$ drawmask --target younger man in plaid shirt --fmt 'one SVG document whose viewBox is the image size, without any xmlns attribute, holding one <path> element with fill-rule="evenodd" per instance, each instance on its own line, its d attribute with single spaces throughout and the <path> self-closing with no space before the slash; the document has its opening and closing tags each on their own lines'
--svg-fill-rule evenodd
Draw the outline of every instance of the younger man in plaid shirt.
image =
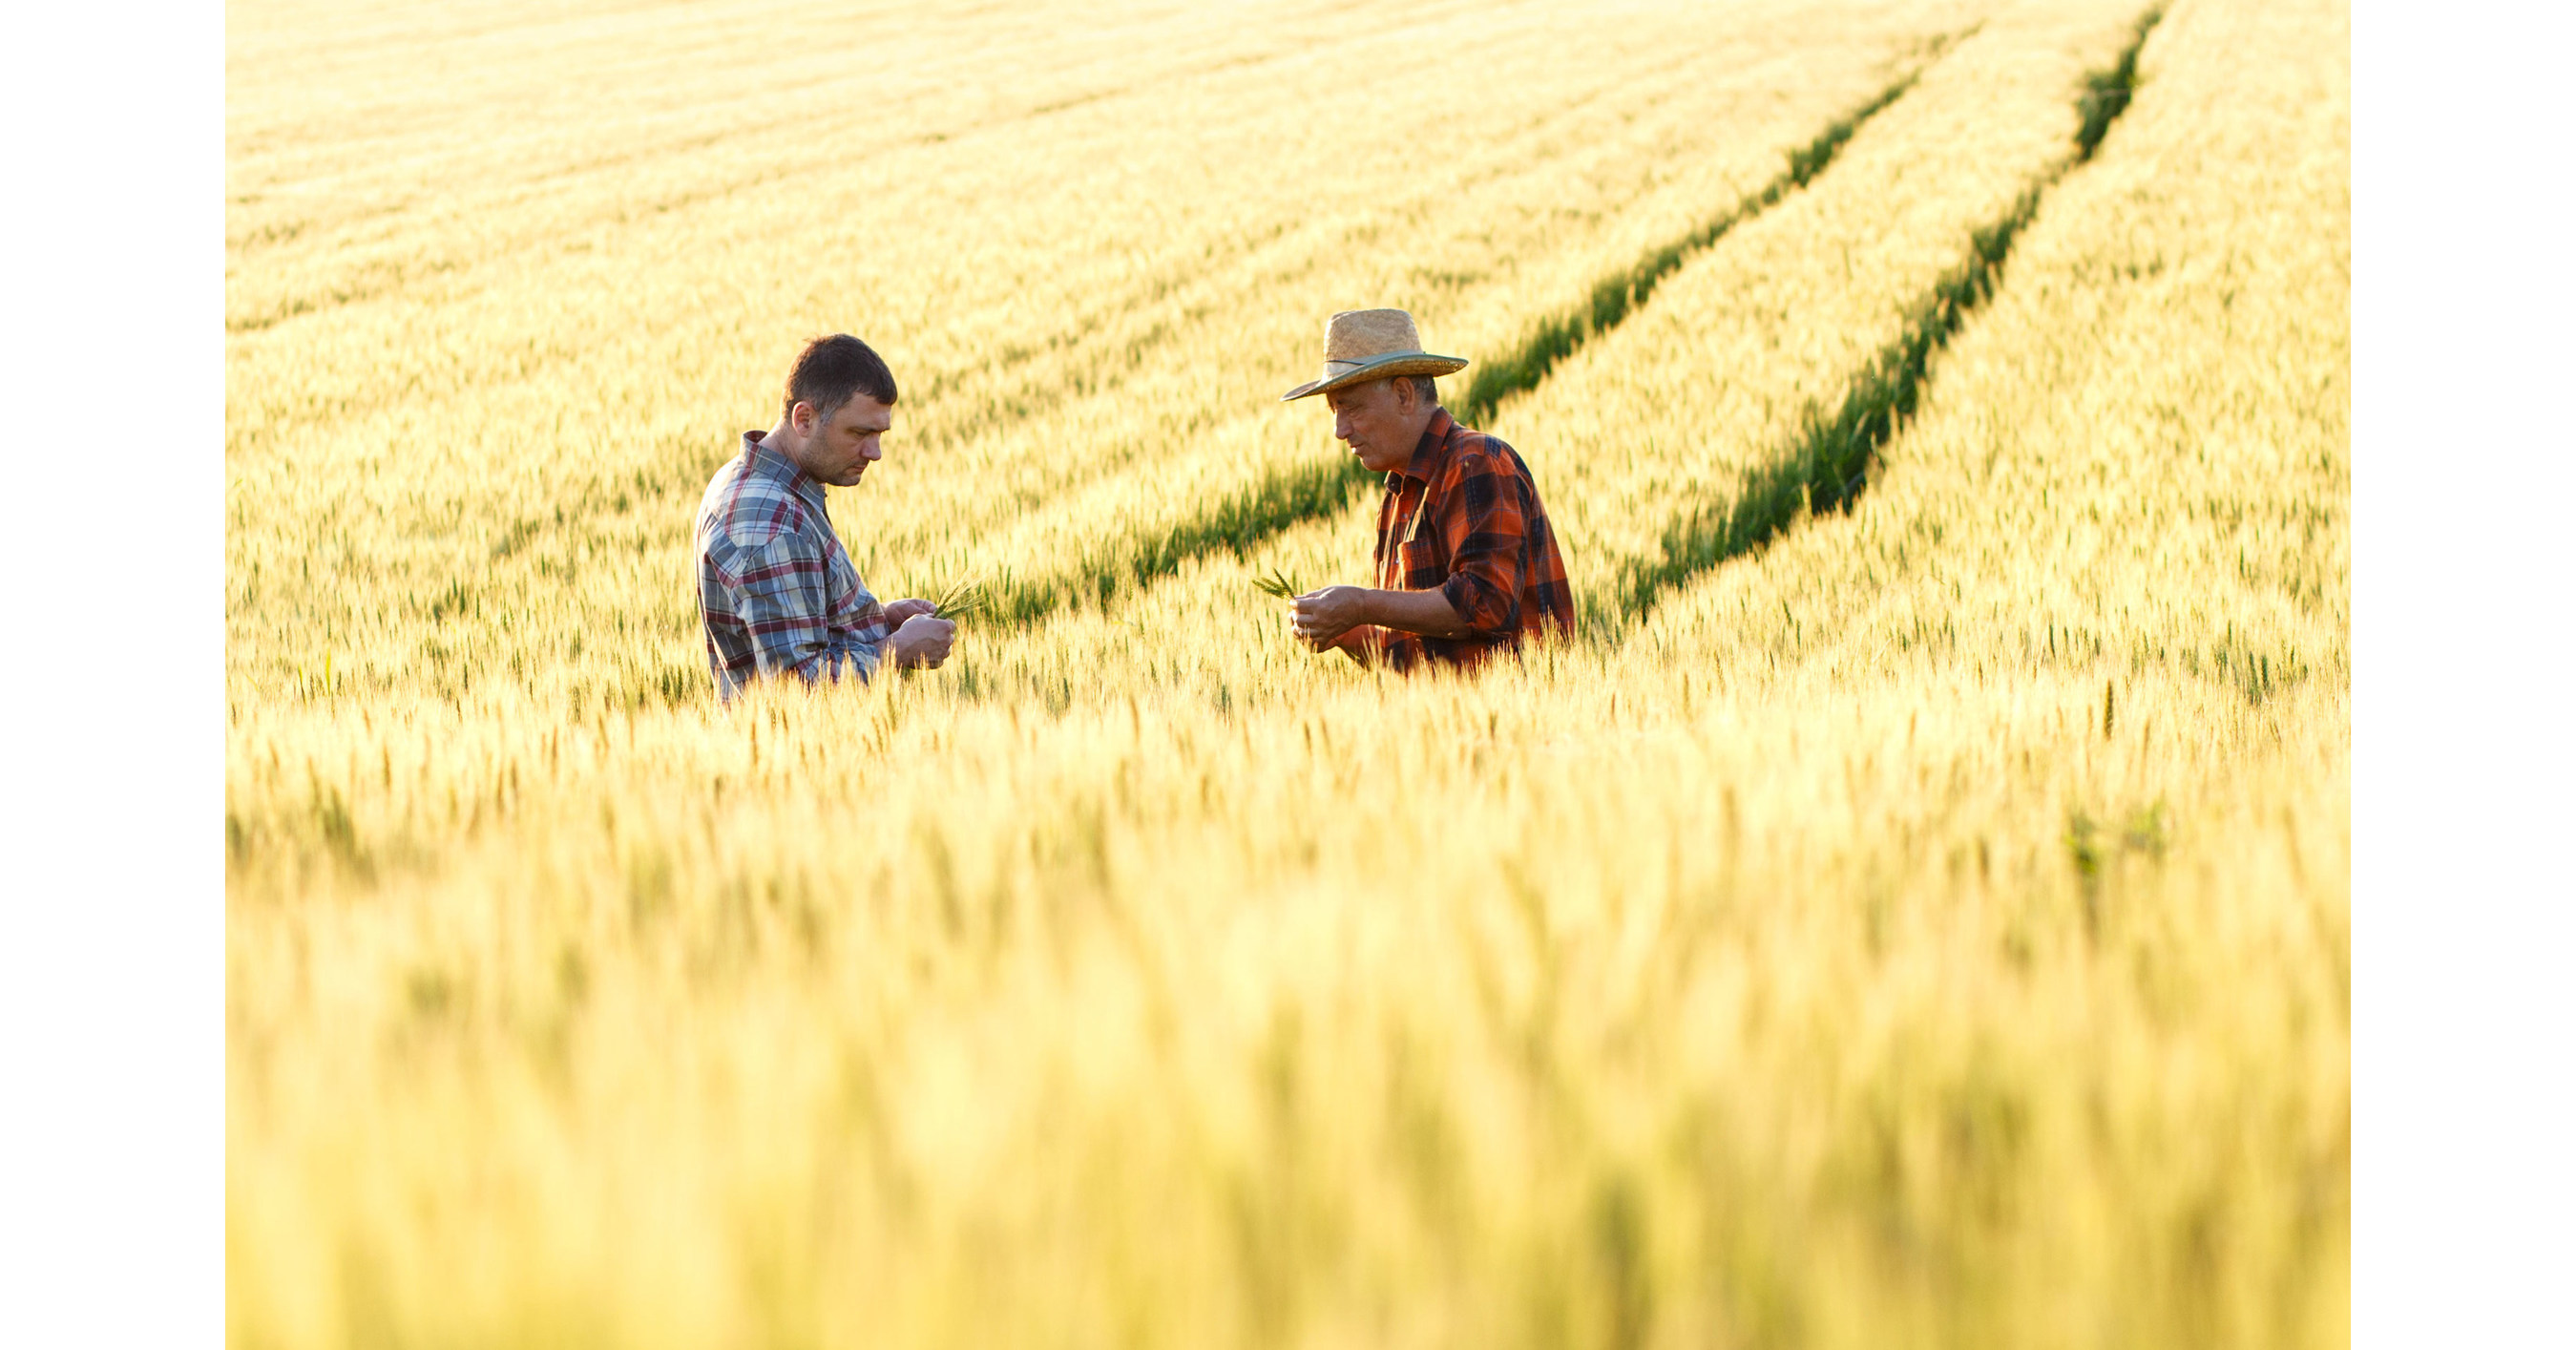
<svg viewBox="0 0 2576 1350">
<path fill-rule="evenodd" d="M 855 487 L 868 465 L 882 458 L 881 437 L 891 426 L 897 386 L 881 357 L 856 337 L 836 335 L 809 341 L 790 371 L 779 421 L 768 432 L 744 431 L 741 454 L 717 471 L 702 500 L 697 522 L 699 599 L 709 664 L 720 699 L 729 700 L 754 677 L 869 678 L 889 657 L 897 668 L 937 668 L 949 655 L 956 625 L 936 617 L 934 601 L 904 598 L 882 606 L 864 586 L 826 514 L 825 485 Z"/>
</svg>

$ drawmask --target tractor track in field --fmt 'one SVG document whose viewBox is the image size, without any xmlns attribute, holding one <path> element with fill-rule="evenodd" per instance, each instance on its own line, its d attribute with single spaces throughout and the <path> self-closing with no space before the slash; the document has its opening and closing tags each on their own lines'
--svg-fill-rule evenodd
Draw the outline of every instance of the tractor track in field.
<svg viewBox="0 0 2576 1350">
<path fill-rule="evenodd" d="M 2079 106 L 2081 119 L 2072 152 L 2039 175 L 2004 214 L 1972 234 L 1966 259 L 1940 279 L 1915 307 L 1904 329 L 1849 381 L 1839 407 L 1810 414 L 1801 436 L 1773 460 L 1746 473 L 1732 497 L 1699 501 L 1671 519 L 1655 556 L 1624 561 L 1615 591 L 1595 605 L 1586 626 L 1594 635 L 1615 640 L 1645 618 L 1662 596 L 1705 570 L 1762 549 L 1805 515 L 1849 512 L 1882 462 L 1880 452 L 1916 411 L 1938 355 L 1999 286 L 2013 242 L 2035 217 L 2046 193 L 2069 173 L 2090 161 L 2137 89 L 2137 63 L 2144 44 L 2165 13 L 2161 3 L 2140 14 L 2132 40 L 2111 68 L 2089 75 Z"/>
<path fill-rule="evenodd" d="M 1153 536 L 1125 538 L 1064 572 L 1038 578 L 1006 579 L 988 587 L 990 615 L 1014 627 L 1034 623 L 1073 603 L 1106 603 L 1126 589 L 1150 584 L 1197 557 L 1224 550 L 1238 555 L 1297 524 L 1333 514 L 1380 479 L 1345 456 L 1274 472 L 1220 499 L 1200 514 Z M 1539 323 L 1504 356 L 1487 361 L 1460 402 L 1457 416 L 1471 426 L 1490 416 L 1503 400 L 1537 387 L 1561 361 L 1641 308 L 1660 281 L 1686 261 L 1821 175 L 1863 124 L 1899 100 L 1946 51 L 1978 30 L 1975 25 L 1940 39 L 1909 71 L 1790 151 L 1783 171 L 1709 222 L 1641 257 L 1636 263 L 1596 282 L 1583 301 Z"/>
</svg>

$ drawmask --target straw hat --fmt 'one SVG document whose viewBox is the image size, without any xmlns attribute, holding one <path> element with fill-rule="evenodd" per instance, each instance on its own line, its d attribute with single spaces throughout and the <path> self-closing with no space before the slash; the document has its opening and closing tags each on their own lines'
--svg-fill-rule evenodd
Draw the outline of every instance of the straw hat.
<svg viewBox="0 0 2576 1350">
<path fill-rule="evenodd" d="M 1335 313 L 1328 322 L 1322 377 L 1287 391 L 1281 401 L 1292 400 L 1372 380 L 1405 375 L 1448 375 L 1470 364 L 1465 359 L 1424 353 L 1412 315 L 1401 309 L 1372 309 Z"/>
</svg>

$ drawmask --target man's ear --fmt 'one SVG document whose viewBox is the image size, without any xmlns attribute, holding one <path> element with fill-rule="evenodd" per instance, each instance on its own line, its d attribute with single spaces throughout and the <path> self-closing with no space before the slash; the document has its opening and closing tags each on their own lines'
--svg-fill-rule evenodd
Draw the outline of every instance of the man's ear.
<svg viewBox="0 0 2576 1350">
<path fill-rule="evenodd" d="M 799 400 L 792 406 L 790 413 L 790 422 L 793 429 L 800 438 L 809 437 L 813 432 L 816 421 L 815 409 L 810 403 Z"/>
</svg>

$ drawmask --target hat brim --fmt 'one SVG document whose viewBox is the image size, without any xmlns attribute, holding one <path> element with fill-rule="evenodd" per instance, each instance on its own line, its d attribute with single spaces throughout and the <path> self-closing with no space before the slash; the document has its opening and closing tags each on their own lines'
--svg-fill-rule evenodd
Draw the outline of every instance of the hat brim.
<svg viewBox="0 0 2576 1350">
<path fill-rule="evenodd" d="M 1358 365 L 1352 370 L 1297 386 L 1281 396 L 1281 401 L 1290 401 L 1369 381 L 1408 375 L 1448 375 L 1464 368 L 1470 363 L 1466 359 L 1418 352 L 1389 354 Z"/>
</svg>

